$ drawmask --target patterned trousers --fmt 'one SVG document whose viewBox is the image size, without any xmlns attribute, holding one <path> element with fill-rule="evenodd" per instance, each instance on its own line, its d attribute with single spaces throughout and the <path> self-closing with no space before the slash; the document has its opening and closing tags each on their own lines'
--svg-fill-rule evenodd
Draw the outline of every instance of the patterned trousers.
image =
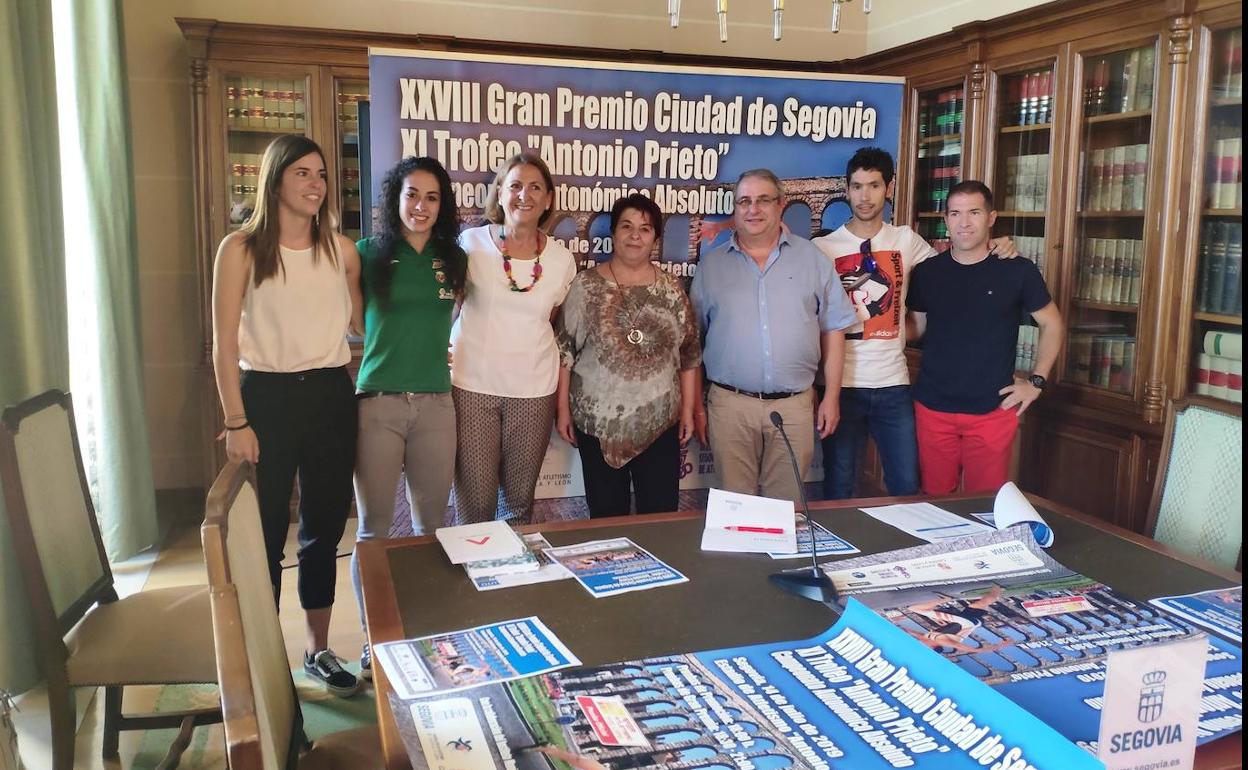
<svg viewBox="0 0 1248 770">
<path fill-rule="evenodd" d="M 556 410 L 555 394 L 534 398 L 514 398 L 495 396 L 454 388 L 452 392 L 456 411 L 458 438 L 455 479 L 456 524 L 467 524 L 494 520 L 503 506 L 502 517 L 518 524 L 531 521 L 534 493 L 553 426 Z"/>
</svg>

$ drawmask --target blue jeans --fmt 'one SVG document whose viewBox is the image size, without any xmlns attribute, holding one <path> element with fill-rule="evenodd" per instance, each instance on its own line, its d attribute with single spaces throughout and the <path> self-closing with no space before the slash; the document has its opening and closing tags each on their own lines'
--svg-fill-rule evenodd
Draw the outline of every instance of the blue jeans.
<svg viewBox="0 0 1248 770">
<path fill-rule="evenodd" d="M 918 494 L 920 489 L 918 455 L 913 402 L 909 385 L 879 388 L 842 388 L 840 399 L 840 418 L 836 431 L 822 441 L 825 499 L 845 499 L 853 496 L 859 456 L 869 432 L 875 443 L 883 466 L 885 482 L 889 494 L 895 496 Z"/>
</svg>

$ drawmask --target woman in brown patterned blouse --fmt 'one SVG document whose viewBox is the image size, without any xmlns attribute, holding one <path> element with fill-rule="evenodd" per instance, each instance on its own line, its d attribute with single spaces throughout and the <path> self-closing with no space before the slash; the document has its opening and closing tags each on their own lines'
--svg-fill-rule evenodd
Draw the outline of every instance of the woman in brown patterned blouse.
<svg viewBox="0 0 1248 770">
<path fill-rule="evenodd" d="M 696 379 L 701 360 L 698 331 L 689 300 L 677 280 L 650 262 L 661 223 L 661 211 L 651 199 L 636 193 L 618 201 L 610 213 L 614 251 L 609 260 L 576 276 L 563 305 L 557 331 L 561 362 L 557 400 L 557 429 L 563 438 L 578 447 L 582 462 L 587 500 L 592 518 L 630 513 L 630 485 L 635 496 L 638 514 L 675 510 L 678 500 L 679 451 L 692 435 Z"/>
</svg>

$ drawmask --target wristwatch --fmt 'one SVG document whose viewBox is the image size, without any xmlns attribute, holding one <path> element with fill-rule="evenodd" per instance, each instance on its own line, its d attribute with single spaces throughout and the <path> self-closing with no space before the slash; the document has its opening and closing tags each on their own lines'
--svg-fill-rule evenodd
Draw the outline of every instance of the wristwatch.
<svg viewBox="0 0 1248 770">
<path fill-rule="evenodd" d="M 1046 378 L 1037 374 L 1031 374 L 1028 378 L 1029 382 L 1039 390 L 1043 390 L 1047 384 Z"/>
</svg>

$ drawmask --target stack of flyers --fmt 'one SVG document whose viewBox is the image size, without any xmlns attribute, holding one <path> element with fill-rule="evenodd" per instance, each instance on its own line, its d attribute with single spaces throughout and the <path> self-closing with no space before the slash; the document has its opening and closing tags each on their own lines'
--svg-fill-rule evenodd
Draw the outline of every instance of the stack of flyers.
<svg viewBox="0 0 1248 770">
<path fill-rule="evenodd" d="M 686 577 L 627 538 L 617 538 L 588 542 L 569 546 L 546 548 L 545 552 L 553 561 L 561 565 L 595 598 L 686 582 Z"/>
<path fill-rule="evenodd" d="M 464 566 L 469 578 L 476 581 L 477 579 L 537 571 L 541 565 L 532 552 L 526 548 L 520 553 L 512 556 L 468 562 Z"/>
<path fill-rule="evenodd" d="M 539 568 L 529 571 L 480 577 L 474 576 L 469 570 L 469 576 L 477 590 L 482 591 L 540 583 L 570 578 L 571 574 L 559 564 L 555 563 L 544 553 L 544 549 L 551 546 L 541 533 L 523 535 L 524 542 Z"/>
</svg>

